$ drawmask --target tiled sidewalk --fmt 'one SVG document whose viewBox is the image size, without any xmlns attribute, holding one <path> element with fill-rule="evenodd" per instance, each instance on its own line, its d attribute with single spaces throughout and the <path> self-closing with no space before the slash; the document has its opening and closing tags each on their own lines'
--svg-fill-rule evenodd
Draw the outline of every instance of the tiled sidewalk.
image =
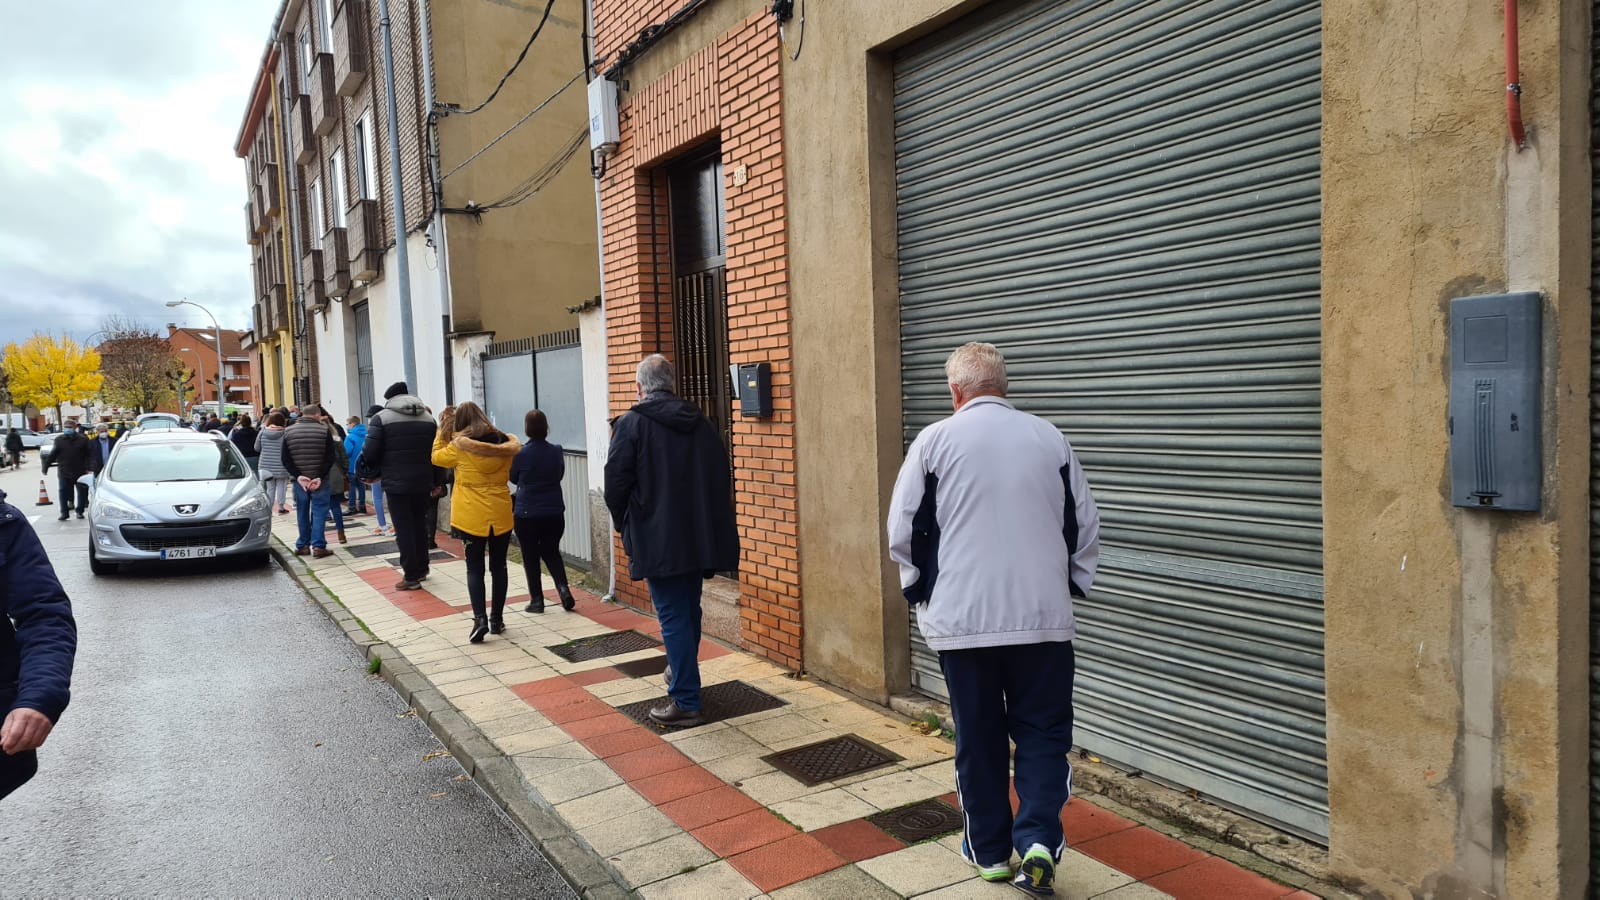
<svg viewBox="0 0 1600 900">
<path fill-rule="evenodd" d="M 771 663 L 706 641 L 700 652 L 703 683 L 742 682 L 783 702 L 777 708 L 668 733 L 638 723 L 617 708 L 665 696 L 660 674 L 632 677 L 617 666 L 651 659 L 639 669 L 659 672 L 660 648 L 572 663 L 552 651 L 576 640 L 629 629 L 659 639 L 656 620 L 577 589 L 577 611 L 565 613 L 548 589 L 544 615 L 524 613 L 529 591 L 522 570 L 513 563 L 506 633 L 469 645 L 470 607 L 458 545 L 441 535 L 439 544 L 457 558 L 435 561 L 423 591 L 396 592 L 391 538 L 368 537 L 365 516 L 349 524 L 350 544 L 326 559 L 298 558 L 325 587 L 380 640 L 397 652 L 513 763 L 523 779 L 575 834 L 608 863 L 617 881 L 647 898 L 863 898 L 917 896 L 944 898 L 1017 896 L 1006 886 L 983 883 L 959 856 L 960 834 L 908 845 L 868 819 L 929 799 L 956 807 L 952 743 L 921 734 L 904 719 L 789 673 Z M 1058 896 L 1073 898 L 1263 898 L 1315 896 L 1275 883 L 1076 797 L 1063 815 L 1070 849 L 1058 872 Z M 809 786 L 773 767 L 769 755 L 845 734 L 857 735 L 901 758 L 869 771 Z M 289 554 L 296 534 L 292 516 L 278 516 L 274 532 Z M 382 546 L 391 552 L 360 556 Z"/>
</svg>

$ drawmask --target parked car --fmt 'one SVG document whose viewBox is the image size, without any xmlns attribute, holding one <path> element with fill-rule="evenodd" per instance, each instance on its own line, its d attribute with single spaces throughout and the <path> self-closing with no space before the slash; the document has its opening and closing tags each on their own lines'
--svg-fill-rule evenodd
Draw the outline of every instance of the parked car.
<svg viewBox="0 0 1600 900">
<path fill-rule="evenodd" d="M 38 449 L 43 445 L 52 441 L 54 437 L 27 429 L 18 429 L 22 438 L 24 449 Z"/>
<path fill-rule="evenodd" d="M 96 482 L 88 512 L 90 570 L 96 575 L 112 574 L 122 564 L 241 556 L 250 564 L 266 564 L 272 520 L 268 500 L 257 478 L 234 446 L 220 435 L 204 434 L 183 429 L 135 430 L 117 444 Z"/>
<path fill-rule="evenodd" d="M 188 425 L 182 421 L 180 417 L 175 414 L 157 412 L 139 415 L 134 424 L 134 430 L 144 429 L 155 430 L 187 429 Z"/>
<path fill-rule="evenodd" d="M 55 447 L 54 442 L 56 435 L 44 435 L 45 440 L 40 444 L 39 451 L 42 472 L 47 474 L 50 470 L 52 466 L 52 460 Z"/>
</svg>

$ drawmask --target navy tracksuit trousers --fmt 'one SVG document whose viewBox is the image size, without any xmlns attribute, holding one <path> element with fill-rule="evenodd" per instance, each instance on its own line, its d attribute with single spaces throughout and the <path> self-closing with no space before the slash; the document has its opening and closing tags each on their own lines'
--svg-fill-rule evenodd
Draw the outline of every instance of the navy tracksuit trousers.
<svg viewBox="0 0 1600 900">
<path fill-rule="evenodd" d="M 1058 860 L 1065 846 L 1061 814 L 1070 794 L 1071 768 L 1068 757 L 1072 742 L 1075 655 L 1071 641 L 940 651 L 941 664 L 950 696 L 956 734 L 956 766 L 959 797 L 965 823 L 965 839 L 977 865 L 999 865 L 1009 861 L 1013 848 L 1021 856 L 1035 842 L 1049 848 Z M 1015 743 L 1015 786 L 1021 804 L 1014 819 L 1009 799 L 1010 755 L 1008 740 Z"/>
</svg>

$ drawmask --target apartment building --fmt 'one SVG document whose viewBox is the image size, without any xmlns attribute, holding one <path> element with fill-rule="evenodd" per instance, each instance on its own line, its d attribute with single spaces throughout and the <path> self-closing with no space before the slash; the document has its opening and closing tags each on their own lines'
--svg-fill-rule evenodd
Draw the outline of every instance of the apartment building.
<svg viewBox="0 0 1600 900">
<path fill-rule="evenodd" d="M 393 166 L 378 5 L 370 0 L 286 0 L 277 12 L 258 84 L 276 82 L 261 119 L 276 109 L 284 116 L 281 171 L 287 173 L 284 223 L 287 288 L 304 316 L 305 345 L 290 341 L 294 371 L 306 373 L 310 393 L 339 415 L 363 411 L 380 400 L 385 386 L 406 376 L 408 346 L 418 394 L 437 410 L 452 401 L 482 397 L 481 355 L 491 341 L 528 338 L 577 325 L 567 308 L 590 299 L 598 290 L 593 189 L 584 154 L 563 152 L 586 126 L 581 77 L 570 91 L 561 88 L 580 73 L 581 4 L 575 0 L 556 2 L 543 26 L 545 3 L 517 1 L 430 5 L 419 0 L 396 0 L 389 5 L 399 166 Z M 403 234 L 409 296 L 402 298 L 396 219 Z M 540 34 L 523 65 L 506 75 L 535 28 Z"/>
<path fill-rule="evenodd" d="M 796 0 L 591 0 L 597 57 L 621 91 L 620 140 L 601 185 L 611 416 L 631 404 L 632 366 L 648 351 L 676 356 L 681 385 L 723 429 L 733 455 L 744 560 L 734 585 L 744 646 L 875 699 L 944 692 L 936 657 L 921 640 L 884 546 L 886 503 L 908 440 L 951 410 L 940 365 L 965 340 L 994 341 L 1010 358 L 1014 404 L 1058 423 L 1082 456 L 1103 515 L 1104 556 L 1095 589 L 1078 606 L 1077 742 L 1088 751 L 1328 847 L 1328 873 L 1368 896 L 1585 896 L 1600 799 L 1589 778 L 1590 739 L 1600 720 L 1591 630 L 1600 625 L 1588 523 L 1600 500 L 1591 490 L 1591 302 L 1592 0 L 1521 4 L 1466 0 L 1446 16 L 1420 0 L 1365 7 L 1302 1 L 1115 3 L 1080 0 Z M 1470 352 L 1452 336 L 1452 299 L 1512 290 L 1539 294 L 1541 401 L 1517 423 L 1540 423 L 1538 512 L 1498 511 L 1492 485 L 1470 509 L 1459 505 L 1450 462 L 1465 412 L 1451 392 L 1450 361 Z M 716 372 L 756 361 L 772 364 L 775 416 L 746 420 Z M 619 576 L 621 598 L 645 606 L 645 594 Z"/>
<path fill-rule="evenodd" d="M 182 327 L 168 323 L 166 342 L 189 376 L 182 386 L 182 408 L 163 407 L 163 411 L 184 413 L 200 408 L 213 412 L 233 410 L 252 410 L 258 408 L 252 394 L 251 357 L 241 344 L 247 332 L 223 329 L 221 333 L 221 359 L 224 400 L 220 407 L 217 402 L 218 360 L 217 333 L 215 329 Z"/>
</svg>

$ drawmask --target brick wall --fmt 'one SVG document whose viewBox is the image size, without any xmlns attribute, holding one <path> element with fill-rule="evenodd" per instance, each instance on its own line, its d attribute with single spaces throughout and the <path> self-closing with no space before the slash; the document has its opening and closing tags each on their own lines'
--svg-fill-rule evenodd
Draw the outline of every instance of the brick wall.
<svg viewBox="0 0 1600 900">
<path fill-rule="evenodd" d="M 737 514 L 743 552 L 740 576 L 741 635 L 747 648 L 793 668 L 802 667 L 798 531 L 793 423 L 792 362 L 788 292 L 779 43 L 776 24 L 763 9 L 651 85 L 628 97 L 621 110 L 622 140 L 602 186 L 611 412 L 620 415 L 635 401 L 634 370 L 639 358 L 651 352 L 671 352 L 671 268 L 661 164 L 713 138 L 721 140 L 725 176 L 729 346 L 731 363 L 770 362 L 773 369 L 775 417 L 768 420 L 734 419 L 733 434 Z M 614 22 L 676 4 L 640 2 L 596 4 L 597 23 L 605 10 Z M 618 545 L 618 593 L 626 602 L 648 607 L 646 586 L 626 579 L 626 561 Z M 615 41 L 615 27 L 597 26 L 597 32 Z"/>
<path fill-rule="evenodd" d="M 598 58 L 606 59 L 616 51 L 634 40 L 645 27 L 659 23 L 683 5 L 688 0 L 594 0 L 593 5 L 595 40 L 595 51 Z"/>
</svg>

